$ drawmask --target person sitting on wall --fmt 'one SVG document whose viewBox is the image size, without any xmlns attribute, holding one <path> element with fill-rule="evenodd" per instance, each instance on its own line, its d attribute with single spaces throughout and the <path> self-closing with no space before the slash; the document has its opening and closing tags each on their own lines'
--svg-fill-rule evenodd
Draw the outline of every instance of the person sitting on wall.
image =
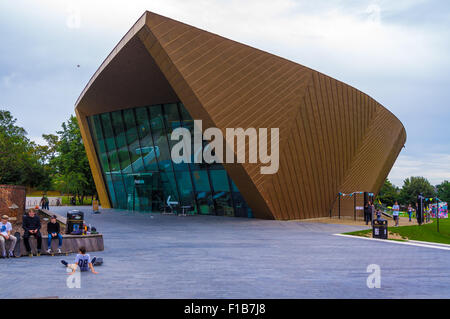
<svg viewBox="0 0 450 319">
<path fill-rule="evenodd" d="M 14 253 L 13 253 L 16 243 L 17 239 L 15 236 L 11 235 L 12 227 L 11 223 L 7 221 L 10 218 L 6 215 L 1 216 L 0 231 L 0 245 L 2 252 L 2 258 L 10 257 L 14 257 Z M 7 256 L 6 249 L 6 241 L 10 241 L 11 242 L 8 255 Z"/>
<path fill-rule="evenodd" d="M 376 212 L 377 220 L 381 220 L 381 217 L 382 213 L 380 209 L 377 209 Z"/>
<path fill-rule="evenodd" d="M 47 224 L 48 242 L 48 246 L 47 253 L 51 254 L 51 247 L 52 239 L 54 239 L 58 238 L 58 248 L 57 253 L 61 253 L 61 250 L 63 238 L 61 234 L 60 233 L 60 226 L 58 222 L 57 221 L 56 215 L 52 215 L 54 216 L 51 216 L 50 220 Z"/>
<path fill-rule="evenodd" d="M 40 256 L 42 243 L 42 237 L 40 232 L 41 224 L 39 216 L 37 216 L 34 209 L 30 209 L 28 215 L 24 215 L 22 227 L 24 229 L 24 233 L 23 237 L 28 256 L 32 258 L 31 248 L 29 242 L 29 236 L 35 236 L 37 241 L 37 256 Z"/>
</svg>

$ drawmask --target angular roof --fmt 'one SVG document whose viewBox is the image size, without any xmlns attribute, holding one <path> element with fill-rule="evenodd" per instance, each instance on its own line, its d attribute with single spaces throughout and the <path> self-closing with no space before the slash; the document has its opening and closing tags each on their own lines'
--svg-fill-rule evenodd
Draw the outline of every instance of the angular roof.
<svg viewBox="0 0 450 319">
<path fill-rule="evenodd" d="M 355 189 L 377 193 L 394 163 L 407 137 L 402 124 L 395 116 L 370 97 L 354 88 L 302 65 L 183 23 L 146 11 L 114 49 L 91 79 L 77 101 L 76 110 L 80 117 L 121 109 L 180 100 L 194 119 L 203 119 L 203 128 L 218 127 L 225 133 L 225 128 L 280 128 L 280 170 L 274 175 L 260 175 L 260 163 L 224 164 L 225 168 L 254 212 L 255 217 L 283 219 L 309 218 L 326 216 L 332 208 L 337 193 Z M 92 154 L 91 162 L 96 160 Z"/>
</svg>

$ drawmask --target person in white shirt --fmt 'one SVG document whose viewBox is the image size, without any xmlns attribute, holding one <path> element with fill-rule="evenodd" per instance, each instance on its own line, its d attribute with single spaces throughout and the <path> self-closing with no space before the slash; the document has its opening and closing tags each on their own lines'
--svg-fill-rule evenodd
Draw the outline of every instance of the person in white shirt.
<svg viewBox="0 0 450 319">
<path fill-rule="evenodd" d="M 16 243 L 17 240 L 15 236 L 11 235 L 12 227 L 11 223 L 7 221 L 9 220 L 9 218 L 6 214 L 1 217 L 0 230 L 0 246 L 2 254 L 2 258 L 10 257 L 14 257 L 14 253 L 13 253 Z M 9 248 L 9 253 L 7 256 L 6 249 L 6 241 L 10 241 L 11 242 Z"/>
<path fill-rule="evenodd" d="M 393 215 L 395 223 L 395 226 L 398 226 L 399 224 L 399 214 L 400 208 L 397 201 L 396 201 L 392 208 L 393 210 Z"/>
</svg>

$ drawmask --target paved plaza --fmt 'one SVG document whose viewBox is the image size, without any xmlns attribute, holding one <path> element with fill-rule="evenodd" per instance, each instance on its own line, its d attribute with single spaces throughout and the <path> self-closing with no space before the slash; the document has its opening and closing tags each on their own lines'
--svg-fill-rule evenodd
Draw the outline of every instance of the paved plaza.
<svg viewBox="0 0 450 319">
<path fill-rule="evenodd" d="M 450 251 L 353 238 L 339 237 L 332 234 L 357 230 L 365 227 L 289 221 L 273 221 L 239 218 L 208 216 L 176 216 L 103 209 L 100 215 L 93 215 L 91 207 L 83 207 L 85 219 L 104 235 L 105 251 L 91 254 L 103 257 L 105 263 L 96 269 L 101 274 L 81 273 L 81 288 L 68 288 L 66 284 L 67 275 L 58 258 L 47 256 L 0 260 L 1 298 L 46 298 L 50 297 L 67 298 L 376 298 L 450 298 Z M 378 264 L 381 268 L 381 288 L 369 289 L 366 284 L 367 275 L 366 269 L 369 264 Z M 50 207 L 54 211 L 64 216 L 69 207 Z M 70 262 L 75 255 L 66 257 Z"/>
</svg>

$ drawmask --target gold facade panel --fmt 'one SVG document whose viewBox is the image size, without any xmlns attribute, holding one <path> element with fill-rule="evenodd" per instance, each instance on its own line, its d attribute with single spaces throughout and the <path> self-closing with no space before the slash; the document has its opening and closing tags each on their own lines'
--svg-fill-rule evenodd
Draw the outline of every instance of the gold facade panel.
<svg viewBox="0 0 450 319">
<path fill-rule="evenodd" d="M 354 88 L 314 70 L 271 54 L 147 11 L 119 44 L 94 75 L 77 102 L 78 118 L 81 124 L 86 116 L 115 109 L 167 102 L 175 98 L 181 101 L 194 119 L 203 119 L 203 128 L 215 126 L 224 132 L 227 127 L 280 128 L 280 168 L 275 175 L 260 175 L 261 164 L 223 164 L 226 170 L 237 186 L 256 217 L 270 219 L 303 219 L 329 216 L 331 210 L 335 209 L 337 192 L 366 191 L 377 193 L 406 141 L 406 134 L 402 124 L 394 115 L 368 96 Z M 104 192 L 100 200 L 108 205 L 106 190 L 94 150 L 88 142 L 86 148 L 99 192 Z M 122 81 L 112 78 L 123 72 L 130 83 L 126 88 L 120 87 Z M 130 65 L 138 62 L 147 66 L 142 68 Z M 90 135 L 84 132 L 83 139 L 91 140 Z M 141 80 L 145 80 L 152 85 L 142 85 Z M 151 93 L 151 86 L 159 88 Z"/>
</svg>

